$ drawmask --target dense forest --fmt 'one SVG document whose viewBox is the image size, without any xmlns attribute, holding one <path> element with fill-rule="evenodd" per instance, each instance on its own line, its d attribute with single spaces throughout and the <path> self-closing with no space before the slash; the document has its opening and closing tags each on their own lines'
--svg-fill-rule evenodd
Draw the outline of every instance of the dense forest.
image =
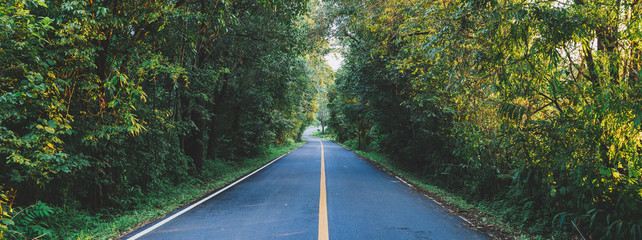
<svg viewBox="0 0 642 240">
<path fill-rule="evenodd" d="M 89 0 L 8 0 L 0 2 L 0 160 L 0 238 L 60 238 L 54 226 L 64 224 L 61 213 L 83 210 L 98 216 L 129 208 L 135 197 L 147 192 L 203 178 L 202 172 L 215 161 L 231 161 L 254 156 L 270 145 L 299 141 L 303 130 L 314 118 L 318 98 L 333 73 L 322 58 L 327 44 L 323 35 L 326 31 L 314 21 L 314 6 L 305 1 L 242 0 L 238 1 L 184 0 L 150 1 Z"/>
<path fill-rule="evenodd" d="M 398 0 L 352 1 L 335 0 L 327 3 L 333 22 L 333 33 L 344 45 L 345 64 L 337 73 L 336 84 L 328 94 L 329 128 L 339 140 L 357 148 L 382 152 L 409 169 L 474 201 L 486 202 L 498 209 L 508 209 L 505 220 L 532 233 L 556 239 L 642 239 L 642 80 L 640 76 L 642 61 L 642 3 L 636 0 L 514 1 L 479 0 L 429 1 Z"/>
<path fill-rule="evenodd" d="M 339 141 L 359 149 L 383 153 L 402 166 L 448 190 L 505 212 L 503 220 L 532 234 L 559 239 L 642 239 L 642 1 L 630 0 L 517 1 L 458 0 L 446 1 L 399 0 L 354 1 L 350 0 L 307 1 L 303 0 L 161 0 L 139 1 L 99 0 L 3 0 L 0 4 L 0 238 L 93 238 L 82 233 L 60 233 L 90 218 L 109 222 L 110 216 L 134 209 L 133 205 L 153 191 L 208 181 L 220 174 L 223 165 L 260 155 L 267 147 L 299 141 L 303 130 L 317 118 Z M 337 40 L 345 61 L 335 74 L 325 62 L 330 36 Z"/>
</svg>

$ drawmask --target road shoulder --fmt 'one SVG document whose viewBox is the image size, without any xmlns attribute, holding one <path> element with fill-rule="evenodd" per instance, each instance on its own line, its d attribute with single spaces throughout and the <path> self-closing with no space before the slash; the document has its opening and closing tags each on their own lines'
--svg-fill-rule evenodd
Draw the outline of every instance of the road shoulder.
<svg viewBox="0 0 642 240">
<path fill-rule="evenodd" d="M 267 154 L 261 158 L 261 165 L 253 167 L 248 167 L 239 171 L 232 173 L 222 178 L 222 180 L 215 180 L 209 183 L 205 183 L 201 186 L 195 187 L 200 189 L 200 195 L 191 198 L 178 204 L 170 204 L 162 208 L 163 214 L 156 214 L 156 217 L 151 217 L 144 221 L 139 223 L 125 232 L 121 233 L 118 237 L 118 239 L 129 239 L 147 228 L 167 219 L 184 210 L 192 206 L 196 203 L 210 197 L 219 191 L 231 187 L 231 185 L 236 184 L 240 180 L 244 179 L 257 172 L 257 170 L 261 169 L 300 148 L 305 145 L 307 141 L 296 143 L 289 148 L 275 154 Z"/>
</svg>

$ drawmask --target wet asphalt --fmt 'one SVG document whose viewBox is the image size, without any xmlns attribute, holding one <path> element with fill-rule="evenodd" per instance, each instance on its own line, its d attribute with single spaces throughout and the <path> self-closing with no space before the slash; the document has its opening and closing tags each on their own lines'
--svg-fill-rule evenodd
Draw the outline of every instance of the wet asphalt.
<svg viewBox="0 0 642 240">
<path fill-rule="evenodd" d="M 234 186 L 184 213 L 142 235 L 137 239 L 317 239 L 319 230 L 319 211 L 321 160 L 321 139 L 307 136 L 312 129 L 308 129 L 304 138 L 308 140 L 306 144 Z M 404 183 L 359 158 L 353 153 L 330 141 L 322 140 L 324 152 L 327 196 L 327 206 L 328 230 L 330 239 L 489 239 L 486 235 L 467 228 L 463 220 L 453 215 L 430 199 L 415 191 Z M 121 239 L 128 239 L 164 220 L 160 219 L 129 234 Z"/>
</svg>

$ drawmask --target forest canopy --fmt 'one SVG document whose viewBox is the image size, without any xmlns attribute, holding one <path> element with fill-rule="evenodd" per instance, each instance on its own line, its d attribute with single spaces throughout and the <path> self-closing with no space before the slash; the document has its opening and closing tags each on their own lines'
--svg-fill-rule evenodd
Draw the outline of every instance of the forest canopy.
<svg viewBox="0 0 642 240">
<path fill-rule="evenodd" d="M 330 113 L 329 126 L 339 139 L 358 148 L 383 152 L 412 171 L 477 201 L 485 201 L 500 209 L 510 208 L 505 220 L 547 237 L 554 231 L 596 239 L 639 239 L 642 235 L 642 81 L 640 74 L 642 59 L 642 7 L 639 1 L 584 0 L 566 1 L 497 1 L 493 0 L 449 1 L 398 0 L 390 1 L 336 1 L 328 1 L 327 8 L 333 10 L 334 34 L 344 43 L 346 60 L 328 97 Z"/>
<path fill-rule="evenodd" d="M 350 0 L 307 1 L 301 0 L 165 0 L 143 1 L 97 0 L 6 0 L 0 3 L 0 235 L 18 238 L 57 237 L 51 230 L 59 220 L 51 215 L 86 210 L 97 219 L 125 209 L 145 193 L 217 177 L 219 165 L 259 155 L 266 147 L 299 141 L 304 128 L 317 118 L 341 141 L 356 148 L 384 153 L 404 168 L 469 199 L 502 210 L 506 221 L 531 233 L 558 238 L 635 239 L 642 238 L 642 24 L 642 6 L 638 0 L 556 1 L 489 0 L 451 1 L 399 0 L 354 1 Z M 322 57 L 329 52 L 328 33 L 339 41 L 346 62 L 335 74 Z"/>
<path fill-rule="evenodd" d="M 11 205 L 43 209 L 40 216 L 52 213 L 42 202 L 57 206 L 76 206 L 80 209 L 119 209 L 131 202 L 132 194 L 201 178 L 205 167 L 215 161 L 234 161 L 256 155 L 269 145 L 299 141 L 303 130 L 314 118 L 320 91 L 330 79 L 331 73 L 323 58 L 326 44 L 322 26 L 314 22 L 315 7 L 307 1 L 240 0 L 236 1 L 183 0 L 149 1 L 89 0 L 9 0 L 0 2 L 0 182 L 2 218 L 0 235 L 35 238 L 47 228 L 32 222 L 21 225 L 11 220 L 17 211 L 11 211 Z"/>
</svg>

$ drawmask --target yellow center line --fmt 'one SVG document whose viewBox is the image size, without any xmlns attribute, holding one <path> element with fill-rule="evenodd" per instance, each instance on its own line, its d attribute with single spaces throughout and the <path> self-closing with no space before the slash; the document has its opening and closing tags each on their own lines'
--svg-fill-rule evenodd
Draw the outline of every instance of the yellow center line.
<svg viewBox="0 0 642 240">
<path fill-rule="evenodd" d="M 329 238 L 328 226 L 327 209 L 326 185 L 325 171 L 324 154 L 323 144 L 322 141 L 319 141 L 321 145 L 321 170 L 320 191 L 319 214 L 319 219 L 318 240 L 328 240 Z"/>
</svg>

